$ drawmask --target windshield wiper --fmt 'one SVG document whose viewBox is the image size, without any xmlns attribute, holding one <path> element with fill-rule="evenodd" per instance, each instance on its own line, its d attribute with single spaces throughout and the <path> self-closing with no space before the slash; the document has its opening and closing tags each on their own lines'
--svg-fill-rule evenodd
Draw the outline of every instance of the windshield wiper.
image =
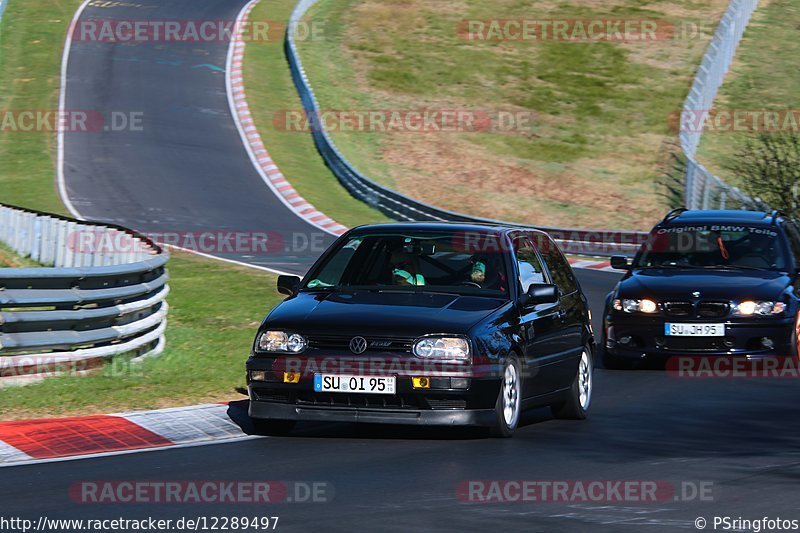
<svg viewBox="0 0 800 533">
<path fill-rule="evenodd" d="M 762 271 L 767 270 L 773 270 L 775 267 L 758 267 L 746 265 L 740 265 L 731 264 L 727 265 L 712 265 L 701 267 L 707 269 L 731 269 L 754 270 Z"/>
<path fill-rule="evenodd" d="M 659 265 L 637 266 L 634 265 L 632 268 L 635 269 L 676 269 L 697 268 L 691 265 Z"/>
</svg>

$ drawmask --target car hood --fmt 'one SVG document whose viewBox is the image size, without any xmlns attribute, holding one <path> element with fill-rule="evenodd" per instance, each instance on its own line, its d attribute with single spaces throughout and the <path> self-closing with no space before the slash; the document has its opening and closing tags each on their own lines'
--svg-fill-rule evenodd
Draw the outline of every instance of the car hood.
<svg viewBox="0 0 800 533">
<path fill-rule="evenodd" d="M 466 334 L 471 328 L 498 308 L 511 303 L 507 300 L 491 298 L 432 293 L 412 293 L 364 292 L 360 291 L 349 293 L 301 293 L 284 301 L 273 310 L 265 321 L 265 327 L 287 329 L 304 333 L 353 335 L 417 336 L 429 333 L 443 333 Z"/>
<path fill-rule="evenodd" d="M 736 300 L 753 299 L 772 300 L 779 299 L 791 282 L 789 276 L 785 273 L 775 271 L 709 270 L 649 269 L 636 271 L 621 281 L 618 288 L 618 298 L 647 298 L 659 300 L 687 300 L 698 299 L 692 294 L 696 291 L 700 293 L 699 299 L 708 300 Z"/>
</svg>

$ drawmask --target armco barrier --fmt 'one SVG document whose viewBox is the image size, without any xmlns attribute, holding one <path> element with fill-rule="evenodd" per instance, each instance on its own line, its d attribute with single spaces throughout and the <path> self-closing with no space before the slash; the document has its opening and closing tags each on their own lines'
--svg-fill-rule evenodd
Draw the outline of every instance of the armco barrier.
<svg viewBox="0 0 800 533">
<path fill-rule="evenodd" d="M 699 67 L 691 88 L 683 107 L 680 124 L 680 143 L 686 159 L 685 203 L 689 209 L 710 209 L 743 208 L 768 209 L 760 200 L 751 198 L 735 187 L 728 185 L 720 178 L 712 174 L 696 160 L 696 154 L 702 135 L 702 129 L 698 128 L 695 122 L 697 116 L 712 111 L 713 103 L 733 60 L 737 48 L 752 15 L 758 4 L 758 0 L 732 0 L 720 23 Z"/>
<path fill-rule="evenodd" d="M 163 350 L 168 305 L 165 299 L 169 291 L 166 267 L 170 255 L 147 238 L 127 229 L 110 225 L 80 221 L 56 215 L 0 204 L 0 241 L 17 254 L 48 266 L 29 268 L 0 268 L 0 383 L 26 382 L 62 371 L 79 373 L 98 366 L 114 356 L 125 356 L 126 360 L 156 355 Z"/>
<path fill-rule="evenodd" d="M 356 198 L 379 210 L 393 219 L 411 221 L 439 221 L 493 223 L 507 223 L 452 212 L 435 207 L 406 196 L 376 183 L 356 170 L 340 152 L 320 120 L 319 126 L 311 129 L 316 146 L 326 163 L 344 187 Z M 615 255 L 633 255 L 647 234 L 642 232 L 628 231 L 593 230 L 538 227 L 552 235 L 567 253 L 604 256 Z M 306 13 L 319 0 L 300 0 L 294 8 L 286 34 L 285 48 L 293 79 L 299 93 L 304 111 L 310 116 L 320 116 L 319 105 L 302 64 L 294 37 L 296 28 Z"/>
</svg>

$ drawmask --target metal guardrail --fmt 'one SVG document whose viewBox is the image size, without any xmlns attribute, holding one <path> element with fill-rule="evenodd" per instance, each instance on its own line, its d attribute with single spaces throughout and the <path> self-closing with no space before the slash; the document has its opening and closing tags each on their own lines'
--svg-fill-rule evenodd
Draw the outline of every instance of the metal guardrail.
<svg viewBox="0 0 800 533">
<path fill-rule="evenodd" d="M 690 209 L 710 209 L 743 208 L 768 209 L 760 200 L 750 198 L 737 188 L 729 185 L 709 171 L 696 160 L 696 154 L 702 135 L 702 128 L 698 128 L 697 117 L 712 111 L 713 103 L 733 60 L 737 48 L 754 11 L 758 5 L 758 0 L 732 0 L 724 15 L 704 56 L 682 110 L 680 125 L 680 143 L 687 162 L 685 187 L 686 207 Z"/>
<path fill-rule="evenodd" d="M 163 349 L 168 306 L 165 300 L 168 292 L 166 265 L 170 255 L 147 237 L 118 226 L 80 221 L 57 215 L 0 204 L 0 241 L 18 255 L 48 266 L 28 268 L 0 268 L 0 377 L 4 383 L 36 379 L 61 371 L 85 371 L 116 355 L 136 359 L 159 354 Z"/>
<path fill-rule="evenodd" d="M 315 121 L 315 127 L 311 128 L 316 147 L 330 169 L 351 195 L 394 219 L 404 221 L 444 221 L 501 224 L 524 227 L 532 227 L 456 213 L 429 205 L 378 184 L 357 170 L 339 151 L 322 121 Z M 558 228 L 539 226 L 535 228 L 548 232 L 567 253 L 602 256 L 617 255 L 633 255 L 647 236 L 645 232 Z M 285 49 L 293 79 L 300 96 L 305 113 L 310 117 L 320 116 L 320 107 L 301 60 L 298 48 L 294 38 L 298 26 L 307 12 L 319 0 L 300 0 L 292 12 L 286 34 Z"/>
</svg>

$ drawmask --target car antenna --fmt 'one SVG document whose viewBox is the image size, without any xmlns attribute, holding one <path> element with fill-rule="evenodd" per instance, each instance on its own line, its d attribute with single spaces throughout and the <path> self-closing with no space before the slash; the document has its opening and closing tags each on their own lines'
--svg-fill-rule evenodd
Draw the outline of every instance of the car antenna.
<svg viewBox="0 0 800 533">
<path fill-rule="evenodd" d="M 688 209 L 686 208 L 680 207 L 682 208 L 677 208 L 672 210 L 668 212 L 662 221 L 662 223 L 665 223 L 676 217 L 684 212 L 688 211 Z"/>
</svg>

